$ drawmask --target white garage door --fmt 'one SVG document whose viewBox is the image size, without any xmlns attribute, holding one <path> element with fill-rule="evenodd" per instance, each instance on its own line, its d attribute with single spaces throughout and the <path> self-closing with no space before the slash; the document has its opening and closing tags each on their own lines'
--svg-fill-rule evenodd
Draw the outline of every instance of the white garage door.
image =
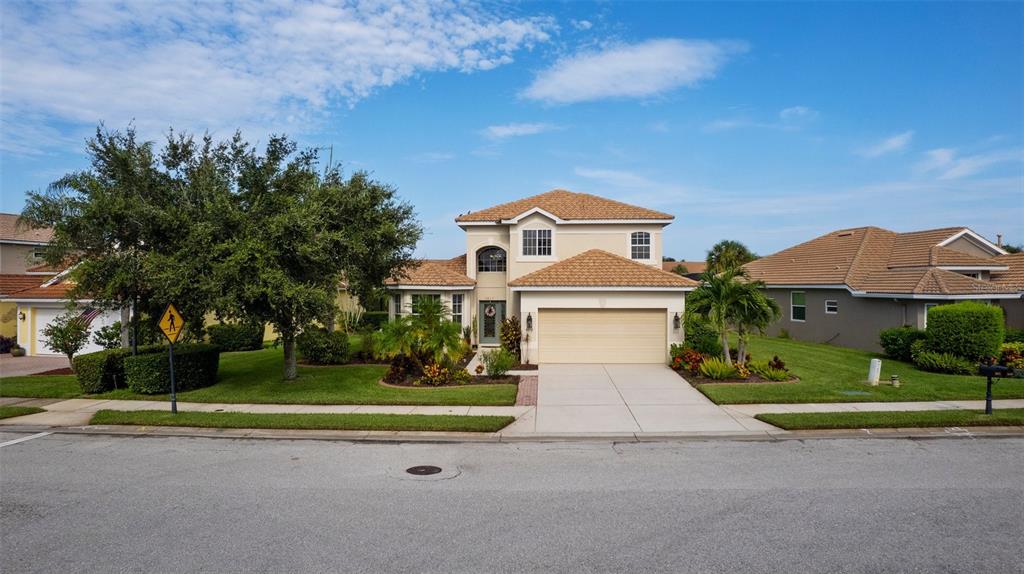
<svg viewBox="0 0 1024 574">
<path fill-rule="evenodd" d="M 36 355 L 55 355 L 60 353 L 52 349 L 45 343 L 46 337 L 42 333 L 43 328 L 59 316 L 67 311 L 63 308 L 35 307 L 36 341 Z M 89 340 L 78 354 L 83 354 L 102 350 L 102 348 L 93 341 L 93 334 L 101 327 L 110 325 L 119 320 L 119 313 L 115 311 L 107 311 L 94 318 L 90 324 Z"/>
<path fill-rule="evenodd" d="M 667 311 L 663 309 L 541 309 L 538 314 L 539 362 L 550 363 L 663 363 L 666 359 L 666 347 Z"/>
</svg>

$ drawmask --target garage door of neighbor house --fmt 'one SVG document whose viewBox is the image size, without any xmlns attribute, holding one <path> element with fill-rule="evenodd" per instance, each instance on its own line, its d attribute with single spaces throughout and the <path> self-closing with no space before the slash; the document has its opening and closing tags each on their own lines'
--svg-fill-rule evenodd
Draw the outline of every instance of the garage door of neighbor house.
<svg viewBox="0 0 1024 574">
<path fill-rule="evenodd" d="M 666 309 L 541 309 L 538 314 L 539 338 L 539 362 L 546 363 L 664 363 L 666 354 Z"/>
</svg>

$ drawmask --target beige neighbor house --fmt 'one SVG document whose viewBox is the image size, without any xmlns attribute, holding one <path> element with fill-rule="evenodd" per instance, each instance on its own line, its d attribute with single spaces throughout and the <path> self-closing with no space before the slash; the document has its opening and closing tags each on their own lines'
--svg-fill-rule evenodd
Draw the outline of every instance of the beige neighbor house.
<svg viewBox="0 0 1024 574">
<path fill-rule="evenodd" d="M 587 194 L 556 190 L 459 216 L 454 222 L 465 231 L 466 254 L 447 260 L 424 260 L 400 279 L 388 282 L 390 315 L 409 313 L 418 297 L 440 298 L 452 311 L 452 319 L 467 328 L 476 323 L 476 338 L 481 347 L 500 346 L 500 323 L 507 317 L 518 317 L 524 337 L 522 360 L 537 363 L 661 363 L 667 361 L 669 345 L 683 340 L 682 321 L 686 293 L 698 285 L 694 281 L 662 270 L 662 229 L 674 220 L 672 215 Z"/>
<path fill-rule="evenodd" d="M 862 227 L 836 231 L 744 265 L 751 278 L 765 281 L 767 294 L 781 306 L 783 318 L 771 327 L 769 334 L 777 335 L 784 330 L 793 338 L 876 351 L 880 350 L 877 337 L 882 329 L 906 325 L 925 329 L 929 309 L 937 305 L 963 300 L 979 300 L 1003 306 L 1010 327 L 1024 327 L 1024 257 L 1007 254 L 1002 248 L 967 228 L 959 227 L 900 233 L 876 227 Z"/>
</svg>

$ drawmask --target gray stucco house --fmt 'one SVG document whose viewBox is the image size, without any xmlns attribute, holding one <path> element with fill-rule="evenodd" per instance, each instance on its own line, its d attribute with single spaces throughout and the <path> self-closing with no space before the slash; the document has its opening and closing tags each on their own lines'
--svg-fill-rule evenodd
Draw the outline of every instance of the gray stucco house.
<svg viewBox="0 0 1024 574">
<path fill-rule="evenodd" d="M 770 328 L 769 334 L 778 335 L 784 329 L 795 339 L 822 342 L 874 351 L 879 351 L 878 336 L 881 329 L 906 325 L 925 328 L 929 309 L 933 306 L 968 299 L 986 301 L 1003 307 L 1009 327 L 1024 328 L 1024 256 L 1007 254 L 1002 248 L 967 228 L 959 227 L 900 233 L 876 227 L 862 227 L 836 231 L 749 263 L 745 267 L 751 278 L 766 283 L 766 293 L 780 305 L 784 317 Z"/>
</svg>

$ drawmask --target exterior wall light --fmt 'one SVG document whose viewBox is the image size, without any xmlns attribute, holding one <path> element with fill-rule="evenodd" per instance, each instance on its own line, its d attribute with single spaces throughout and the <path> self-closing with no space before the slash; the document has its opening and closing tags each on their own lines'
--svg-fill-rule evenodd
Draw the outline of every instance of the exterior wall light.
<svg viewBox="0 0 1024 574">
<path fill-rule="evenodd" d="M 675 313 L 673 319 L 673 326 L 674 330 L 679 330 L 680 328 L 680 317 L 678 313 Z"/>
<path fill-rule="evenodd" d="M 18 315 L 19 320 L 23 322 L 26 320 L 26 314 L 23 312 L 19 312 Z"/>
<path fill-rule="evenodd" d="M 528 313 L 526 320 L 526 330 L 528 331 L 532 331 L 533 327 L 533 321 L 532 314 Z"/>
</svg>

